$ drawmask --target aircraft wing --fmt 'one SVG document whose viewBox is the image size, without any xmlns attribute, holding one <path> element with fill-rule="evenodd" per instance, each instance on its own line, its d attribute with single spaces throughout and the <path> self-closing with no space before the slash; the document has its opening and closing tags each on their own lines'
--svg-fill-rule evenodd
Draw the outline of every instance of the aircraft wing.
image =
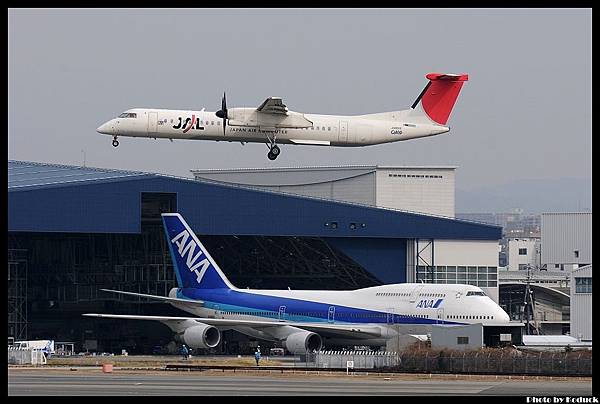
<svg viewBox="0 0 600 404">
<path fill-rule="evenodd" d="M 280 97 L 268 97 L 257 109 L 257 111 L 260 112 L 274 114 L 287 115 L 288 109 Z"/>
<path fill-rule="evenodd" d="M 198 300 L 185 299 L 169 297 L 153 295 L 122 291 L 106 289 L 100 289 L 100 290 L 111 293 L 142 297 L 155 300 L 160 300 L 169 302 L 173 302 L 190 304 L 199 306 L 203 306 L 205 302 Z"/>
<path fill-rule="evenodd" d="M 110 318 L 119 319 L 159 321 L 165 323 L 191 321 L 215 326 L 221 328 L 234 328 L 237 326 L 244 326 L 258 329 L 265 328 L 286 326 L 290 326 L 318 333 L 323 335 L 330 336 L 364 338 L 381 337 L 381 327 L 374 325 L 363 325 L 349 324 L 311 323 L 288 321 L 272 321 L 250 320 L 224 319 L 189 317 L 153 316 L 104 314 L 89 313 L 82 315 L 88 317 Z"/>
</svg>

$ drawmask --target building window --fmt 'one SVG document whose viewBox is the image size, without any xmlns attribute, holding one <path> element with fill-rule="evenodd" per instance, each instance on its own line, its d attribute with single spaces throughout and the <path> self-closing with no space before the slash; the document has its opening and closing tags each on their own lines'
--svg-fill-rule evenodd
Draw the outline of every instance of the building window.
<svg viewBox="0 0 600 404">
<path fill-rule="evenodd" d="M 560 264 L 555 264 L 555 269 L 556 269 L 560 268 Z"/>
<path fill-rule="evenodd" d="M 592 293 L 592 278 L 590 277 L 577 277 L 575 278 L 576 284 L 576 293 Z"/>
<path fill-rule="evenodd" d="M 527 255 L 527 248 L 519 248 L 519 255 Z"/>
<path fill-rule="evenodd" d="M 574 250 L 574 254 L 575 258 L 579 258 L 579 250 Z"/>
<path fill-rule="evenodd" d="M 527 264 L 519 264 L 518 269 L 521 270 L 526 270 L 527 268 Z"/>
<path fill-rule="evenodd" d="M 460 345 L 465 345 L 469 344 L 469 337 L 457 337 L 457 344 Z"/>
</svg>

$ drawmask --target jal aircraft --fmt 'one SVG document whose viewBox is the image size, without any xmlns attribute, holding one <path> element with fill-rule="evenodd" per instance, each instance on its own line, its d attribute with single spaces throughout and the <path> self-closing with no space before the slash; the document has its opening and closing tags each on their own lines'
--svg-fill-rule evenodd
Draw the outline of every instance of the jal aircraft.
<svg viewBox="0 0 600 404">
<path fill-rule="evenodd" d="M 304 354 L 308 351 L 319 350 L 325 345 L 357 345 L 386 346 L 386 341 L 401 334 L 423 335 L 431 331 L 432 325 L 455 325 L 479 323 L 486 325 L 506 325 L 509 321 L 508 314 L 478 287 L 461 284 L 436 284 L 410 283 L 386 285 L 347 291 L 315 290 L 271 290 L 239 289 L 233 286 L 179 213 L 162 214 L 163 223 L 179 287 L 171 289 L 169 297 L 103 289 L 109 292 L 164 301 L 192 315 L 180 317 L 102 314 L 90 313 L 83 316 L 131 320 L 150 320 L 165 323 L 176 335 L 176 339 L 193 348 L 213 348 L 219 344 L 222 331 L 231 329 L 254 338 L 281 343 L 292 354 Z"/>
<path fill-rule="evenodd" d="M 398 111 L 351 116 L 307 114 L 290 111 L 280 97 L 269 97 L 258 107 L 227 108 L 225 93 L 222 99 L 222 107 L 218 112 L 199 111 L 135 108 L 126 111 L 97 128 L 98 133 L 112 136 L 115 148 L 119 145 L 118 136 L 198 140 L 203 140 L 265 143 L 269 149 L 268 158 L 274 161 L 280 153 L 279 144 L 323 145 L 328 146 L 360 146 L 380 144 L 436 135 L 448 132 L 450 128 L 446 125 L 462 86 L 468 79 L 468 75 L 430 73 L 425 76 L 429 81 L 410 109 Z"/>
</svg>

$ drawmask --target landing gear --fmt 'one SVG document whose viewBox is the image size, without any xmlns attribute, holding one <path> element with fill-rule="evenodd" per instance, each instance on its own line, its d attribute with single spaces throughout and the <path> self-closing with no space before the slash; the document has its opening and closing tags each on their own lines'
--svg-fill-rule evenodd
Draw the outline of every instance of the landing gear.
<svg viewBox="0 0 600 404">
<path fill-rule="evenodd" d="M 117 136 L 115 136 L 112 142 L 112 144 L 114 147 L 118 147 L 119 145 L 119 141 L 117 140 Z"/>
<path fill-rule="evenodd" d="M 272 140 L 267 133 L 267 138 L 269 141 L 269 145 L 267 145 L 269 148 L 268 156 L 269 160 L 274 160 L 279 156 L 280 152 L 280 148 L 277 146 L 276 141 L 276 135 L 274 134 Z"/>
<path fill-rule="evenodd" d="M 277 145 L 273 145 L 270 150 L 268 154 L 268 158 L 271 160 L 275 160 L 278 156 L 280 153 L 280 149 Z"/>
</svg>

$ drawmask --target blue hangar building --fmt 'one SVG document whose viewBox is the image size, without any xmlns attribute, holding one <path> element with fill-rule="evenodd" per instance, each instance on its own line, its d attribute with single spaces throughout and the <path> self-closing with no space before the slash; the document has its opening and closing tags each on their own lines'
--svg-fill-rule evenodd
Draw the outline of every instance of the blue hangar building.
<svg viewBox="0 0 600 404">
<path fill-rule="evenodd" d="M 9 337 L 74 342 L 77 351 L 119 352 L 123 348 L 132 353 L 146 353 L 168 344 L 173 338 L 168 327 L 152 322 L 98 320 L 80 316 L 86 312 L 173 315 L 183 314 L 169 305 L 102 292 L 102 288 L 166 295 L 176 282 L 160 216 L 164 212 L 180 212 L 235 286 L 242 288 L 350 289 L 410 281 L 439 282 L 427 268 L 437 268 L 444 259 L 432 251 L 427 257 L 420 256 L 419 241 L 433 250 L 436 242 L 446 241 L 493 245 L 501 238 L 501 228 L 472 222 L 260 190 L 239 186 L 140 172 L 17 161 L 8 161 L 8 197 Z M 243 351 L 243 338 L 224 333 L 228 343 L 219 347 L 230 354 Z M 489 273 L 498 268 L 473 266 L 496 286 Z"/>
</svg>

